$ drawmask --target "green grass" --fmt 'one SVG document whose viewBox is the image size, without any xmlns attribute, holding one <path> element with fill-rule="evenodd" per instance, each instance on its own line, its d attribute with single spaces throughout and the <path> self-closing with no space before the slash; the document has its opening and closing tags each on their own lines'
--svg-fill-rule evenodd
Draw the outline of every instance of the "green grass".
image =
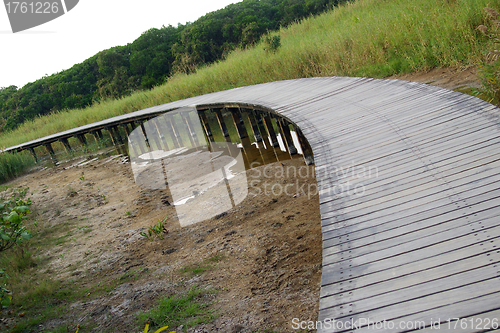
<svg viewBox="0 0 500 333">
<path fill-rule="evenodd" d="M 204 273 L 204 272 L 209 270 L 213 268 L 213 264 L 217 264 L 220 261 L 225 260 L 225 256 L 221 253 L 218 253 L 213 256 L 201 262 L 186 266 L 181 269 L 180 268 L 180 272 L 184 274 L 188 274 L 192 276 Z"/>
<path fill-rule="evenodd" d="M 144 329 L 147 322 L 149 322 L 151 331 L 164 326 L 169 326 L 170 329 L 166 331 L 175 330 L 178 326 L 183 325 L 185 332 L 189 328 L 197 325 L 210 322 L 215 316 L 213 312 L 208 309 L 209 304 L 203 301 L 203 297 L 212 292 L 196 287 L 192 287 L 186 294 L 161 297 L 155 307 L 149 311 L 141 312 L 137 314 L 139 329 Z"/>
<path fill-rule="evenodd" d="M 29 152 L 23 151 L 24 152 L 11 154 L 12 153 L 0 153 L 0 183 L 3 183 L 12 179 L 22 174 L 30 168 L 35 165 L 35 160 Z"/>
<path fill-rule="evenodd" d="M 55 113 L 27 122 L 14 131 L 0 136 L 0 142 L 7 147 L 72 128 L 168 102 L 217 91 L 243 86 L 279 80 L 320 76 L 364 76 L 380 78 L 391 75 L 442 67 L 476 64 L 492 42 L 475 29 L 484 22 L 484 6 L 500 8 L 500 0 L 394 0 L 390 1 L 372 0 L 359 0 L 315 17 L 307 18 L 301 22 L 271 34 L 281 36 L 281 46 L 274 52 L 266 51 L 266 42 L 261 42 L 251 49 L 237 50 L 228 55 L 225 60 L 199 69 L 193 75 L 177 74 L 169 78 L 165 84 L 148 91 L 137 92 L 125 98 L 103 101 L 85 109 L 78 109 Z"/>
</svg>

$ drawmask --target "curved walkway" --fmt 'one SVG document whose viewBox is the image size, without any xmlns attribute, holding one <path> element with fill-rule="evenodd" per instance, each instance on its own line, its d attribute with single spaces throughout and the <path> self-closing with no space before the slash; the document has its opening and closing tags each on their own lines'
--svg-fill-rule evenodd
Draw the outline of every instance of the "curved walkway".
<svg viewBox="0 0 500 333">
<path fill-rule="evenodd" d="M 439 322 L 442 330 L 473 332 L 493 327 L 500 315 L 500 158 L 500 110 L 490 104 L 473 97 L 427 85 L 402 81 L 334 77 L 282 81 L 234 89 L 178 101 L 139 111 L 122 117 L 134 117 L 181 107 L 228 103 L 256 105 L 274 110 L 299 126 L 313 149 L 320 197 L 323 238 L 323 265 L 318 332 L 366 331 L 401 332 L 424 327 L 423 331 L 435 332 Z M 456 323 L 453 318 L 467 319 Z"/>
</svg>

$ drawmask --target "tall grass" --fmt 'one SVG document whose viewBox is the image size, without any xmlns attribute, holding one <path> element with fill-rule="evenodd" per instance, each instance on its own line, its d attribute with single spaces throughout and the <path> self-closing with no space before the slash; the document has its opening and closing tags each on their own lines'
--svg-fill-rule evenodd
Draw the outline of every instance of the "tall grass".
<svg viewBox="0 0 500 333">
<path fill-rule="evenodd" d="M 203 68 L 190 75 L 178 74 L 173 76 L 163 85 L 146 92 L 138 92 L 122 99 L 105 101 L 84 109 L 71 110 L 42 117 L 26 123 L 14 131 L 0 136 L 0 146 L 7 147 L 72 128 L 160 104 L 202 94 L 248 85 L 279 80 L 319 76 L 364 76 L 382 78 L 390 75 L 440 67 L 468 65 L 478 62 L 481 52 L 491 44 L 490 40 L 477 31 L 476 27 L 484 22 L 483 7 L 500 7 L 500 0 L 358 0 L 316 17 L 311 17 L 272 34 L 281 36 L 281 46 L 274 52 L 266 51 L 266 43 L 261 43 L 250 49 L 233 51 L 225 60 Z"/>
<path fill-rule="evenodd" d="M 24 173 L 28 168 L 32 167 L 35 163 L 34 159 L 29 152 L 23 151 L 23 152 L 14 154 L 8 153 L 0 153 L 0 183 L 3 183 L 20 175 Z"/>
</svg>

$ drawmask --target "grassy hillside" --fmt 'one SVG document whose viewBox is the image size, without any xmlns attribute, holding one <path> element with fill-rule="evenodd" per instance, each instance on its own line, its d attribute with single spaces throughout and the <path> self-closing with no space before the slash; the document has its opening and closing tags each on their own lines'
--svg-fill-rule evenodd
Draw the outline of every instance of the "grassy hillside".
<svg viewBox="0 0 500 333">
<path fill-rule="evenodd" d="M 500 0 L 358 0 L 316 17 L 306 19 L 274 34 L 279 37 L 280 45 L 274 50 L 265 39 L 253 48 L 233 51 L 224 61 L 199 69 L 194 74 L 173 76 L 163 85 L 148 91 L 142 91 L 121 99 L 101 102 L 85 109 L 76 109 L 45 116 L 26 123 L 16 130 L 0 136 L 1 146 L 7 147 L 75 127 L 156 105 L 201 94 L 270 81 L 317 76 L 355 76 L 384 77 L 390 75 L 434 68 L 475 63 L 492 42 L 475 28 L 484 22 L 484 6 L 500 8 Z"/>
</svg>

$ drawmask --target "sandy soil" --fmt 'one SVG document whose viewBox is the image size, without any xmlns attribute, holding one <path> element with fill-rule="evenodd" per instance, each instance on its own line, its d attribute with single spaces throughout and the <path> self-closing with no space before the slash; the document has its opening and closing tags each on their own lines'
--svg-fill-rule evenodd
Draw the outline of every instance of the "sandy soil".
<svg viewBox="0 0 500 333">
<path fill-rule="evenodd" d="M 481 84 L 478 78 L 478 71 L 476 66 L 467 66 L 466 67 L 454 68 L 439 68 L 428 71 L 387 77 L 390 79 L 397 79 L 418 82 L 429 84 L 452 90 L 463 91 L 469 88 L 480 88 Z"/>
<path fill-rule="evenodd" d="M 273 193 L 269 190 L 290 184 L 289 190 L 315 183 L 313 167 L 306 167 L 301 158 L 264 166 L 248 171 L 249 193 L 246 199 L 228 212 L 196 224 L 181 228 L 177 218 L 170 193 L 165 190 L 146 190 L 136 185 L 129 162 L 122 155 L 88 161 L 81 159 L 34 172 L 13 181 L 16 186 L 29 186 L 35 210 L 42 227 L 66 225 L 57 236 L 63 241 L 39 255 L 49 258 L 47 266 L 43 268 L 57 279 L 74 281 L 76 289 L 125 280 L 110 292 L 87 295 L 88 299 L 68 304 L 64 317 L 44 324 L 40 331 L 48 331 L 59 324 L 96 323 L 92 331 L 126 332 L 141 331 L 136 322 L 135 312 L 152 308 L 159 296 L 180 293 L 195 285 L 216 291 L 207 299 L 218 317 L 210 323 L 192 328 L 189 332 L 251 332 L 271 330 L 278 332 L 292 332 L 292 319 L 313 320 L 317 318 L 321 271 L 322 243 L 318 195 L 310 196 L 299 191 L 293 195 Z M 451 89 L 464 89 L 479 86 L 475 67 L 442 69 L 390 78 L 423 82 Z M 163 239 L 148 240 L 138 233 L 167 217 Z M 183 268 L 204 266 L 212 267 L 199 274 L 182 273 Z M 286 175 L 286 170 L 303 170 L 302 175 Z M 224 258 L 214 262 L 210 258 Z"/>
<path fill-rule="evenodd" d="M 127 278 L 127 282 L 120 285 L 110 292 L 93 297 L 89 295 L 90 300 L 68 304 L 68 313 L 64 314 L 64 322 L 71 324 L 90 322 L 99 324 L 92 331 L 130 332 L 138 330 L 135 312 L 152 308 L 158 296 L 180 293 L 195 285 L 215 291 L 210 302 L 218 317 L 213 322 L 189 330 L 195 332 L 253 332 L 259 330 L 290 331 L 292 319 L 313 320 L 317 317 L 321 268 L 321 236 L 318 195 L 310 197 L 296 187 L 315 183 L 314 168 L 306 166 L 301 158 L 267 165 L 248 171 L 249 193 L 246 199 L 234 208 L 209 220 L 181 228 L 169 193 L 165 190 L 142 189 L 135 184 L 131 168 L 125 157 L 114 156 L 106 158 L 83 162 L 76 160 L 24 176 L 15 181 L 16 186 L 30 186 L 34 209 L 43 228 L 63 224 L 67 226 L 57 236 L 64 241 L 40 255 L 50 258 L 45 269 L 61 280 L 73 279 L 78 288 Z M 138 233 L 163 219 L 167 217 L 163 239 L 148 240 Z M 181 273 L 182 268 L 200 266 L 208 264 L 213 267 L 200 274 Z M 60 324 L 62 319 L 44 324 L 44 332 Z M 288 184 L 288 194 L 279 195 L 279 189 Z M 209 263 L 214 256 L 223 257 L 218 262 Z M 302 172 L 294 177 L 293 170 Z"/>
</svg>

